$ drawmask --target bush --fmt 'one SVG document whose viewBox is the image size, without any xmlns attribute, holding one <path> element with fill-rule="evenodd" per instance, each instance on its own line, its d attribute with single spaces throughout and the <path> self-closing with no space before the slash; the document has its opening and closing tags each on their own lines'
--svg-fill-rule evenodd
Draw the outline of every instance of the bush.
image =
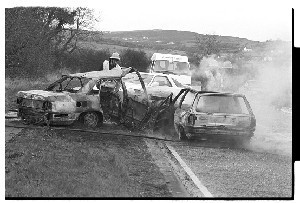
<svg viewBox="0 0 300 203">
<path fill-rule="evenodd" d="M 65 55 L 62 60 L 63 66 L 70 70 L 74 71 L 76 70 L 80 70 L 80 72 L 96 71 L 103 70 L 103 62 L 104 60 L 108 60 L 111 54 L 110 53 L 108 49 L 102 50 L 101 50 L 80 49 L 70 54 L 65 54 Z"/>
<path fill-rule="evenodd" d="M 141 50 L 137 51 L 132 49 L 127 49 L 121 52 L 121 62 L 120 66 L 125 67 L 132 67 L 142 72 L 146 72 L 151 62 L 150 58 L 148 58 L 145 52 Z"/>
</svg>

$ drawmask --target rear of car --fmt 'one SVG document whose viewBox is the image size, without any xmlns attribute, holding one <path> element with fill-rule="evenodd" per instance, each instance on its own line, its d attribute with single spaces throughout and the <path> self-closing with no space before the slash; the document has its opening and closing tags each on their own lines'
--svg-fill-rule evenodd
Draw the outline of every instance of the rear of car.
<svg viewBox="0 0 300 203">
<path fill-rule="evenodd" d="M 214 93 L 188 92 L 187 94 L 183 95 L 179 103 L 179 107 L 175 112 L 175 126 L 177 126 L 177 130 L 181 138 L 202 137 L 209 138 L 213 137 L 230 138 L 243 139 L 248 140 L 252 137 L 255 130 L 256 122 L 255 117 L 245 96 L 240 94 L 222 93 Z"/>
</svg>

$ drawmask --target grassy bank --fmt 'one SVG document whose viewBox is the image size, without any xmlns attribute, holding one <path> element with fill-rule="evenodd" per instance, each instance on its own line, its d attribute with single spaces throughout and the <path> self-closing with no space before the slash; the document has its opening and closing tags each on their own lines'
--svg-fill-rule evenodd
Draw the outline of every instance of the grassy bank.
<svg viewBox="0 0 300 203">
<path fill-rule="evenodd" d="M 24 91 L 38 89 L 44 89 L 50 84 L 60 78 L 62 74 L 68 74 L 71 72 L 67 69 L 63 69 L 46 75 L 45 76 L 38 79 L 18 78 L 5 78 L 5 112 L 9 111 L 11 109 L 15 109 L 16 107 L 16 95 L 18 91 Z"/>
<path fill-rule="evenodd" d="M 59 131 L 46 130 L 24 130 L 17 136 L 6 143 L 5 152 L 5 193 L 6 197 L 161 197 L 172 196 L 168 190 L 163 176 L 153 161 L 143 140 L 136 138 L 124 138 L 111 135 L 105 136 L 86 133 L 77 133 L 66 131 Z"/>
</svg>

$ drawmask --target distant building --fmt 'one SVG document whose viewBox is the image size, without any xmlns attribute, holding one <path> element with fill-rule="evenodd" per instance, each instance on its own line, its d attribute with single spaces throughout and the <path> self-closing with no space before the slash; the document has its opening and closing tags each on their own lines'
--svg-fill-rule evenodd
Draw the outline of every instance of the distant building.
<svg viewBox="0 0 300 203">
<path fill-rule="evenodd" d="M 244 47 L 243 51 L 248 52 L 253 50 L 251 49 L 247 49 L 247 47 Z"/>
</svg>

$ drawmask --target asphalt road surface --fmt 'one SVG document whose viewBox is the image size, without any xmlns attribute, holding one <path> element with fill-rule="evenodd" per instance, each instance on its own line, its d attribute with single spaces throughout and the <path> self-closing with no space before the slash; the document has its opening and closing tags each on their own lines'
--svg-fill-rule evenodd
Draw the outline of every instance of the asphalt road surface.
<svg viewBox="0 0 300 203">
<path fill-rule="evenodd" d="M 290 157 L 267 153 L 255 152 L 243 149 L 234 149 L 226 147 L 226 144 L 221 144 L 209 143 L 208 141 L 204 143 L 194 143 L 189 145 L 177 143 L 170 143 L 173 147 L 202 183 L 214 197 L 226 197 L 241 198 L 254 197 L 259 198 L 270 197 L 279 198 L 283 197 L 288 198 L 292 196 L 292 161 Z"/>
</svg>

